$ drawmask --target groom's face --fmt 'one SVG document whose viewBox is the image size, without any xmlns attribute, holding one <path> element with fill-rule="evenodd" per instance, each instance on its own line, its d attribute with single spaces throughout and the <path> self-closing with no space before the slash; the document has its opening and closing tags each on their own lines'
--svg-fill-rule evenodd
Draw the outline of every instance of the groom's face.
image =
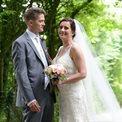
<svg viewBox="0 0 122 122">
<path fill-rule="evenodd" d="M 65 39 L 72 38 L 73 33 L 71 29 L 70 22 L 66 21 L 62 21 L 64 22 L 61 22 L 58 30 L 59 36 L 61 39 Z"/>
<path fill-rule="evenodd" d="M 44 30 L 45 22 L 45 18 L 44 14 L 40 14 L 40 16 L 39 14 L 35 20 L 30 20 L 29 27 L 30 31 L 31 31 L 36 34 L 40 33 L 38 32 L 43 32 Z"/>
</svg>

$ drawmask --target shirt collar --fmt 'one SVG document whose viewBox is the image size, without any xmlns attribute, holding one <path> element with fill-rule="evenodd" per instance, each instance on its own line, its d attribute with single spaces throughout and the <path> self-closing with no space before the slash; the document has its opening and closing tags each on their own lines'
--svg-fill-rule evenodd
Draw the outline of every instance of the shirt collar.
<svg viewBox="0 0 122 122">
<path fill-rule="evenodd" d="M 26 29 L 26 31 L 32 40 L 36 38 L 37 37 L 39 37 L 39 34 L 37 35 L 32 32 L 28 29 Z"/>
</svg>

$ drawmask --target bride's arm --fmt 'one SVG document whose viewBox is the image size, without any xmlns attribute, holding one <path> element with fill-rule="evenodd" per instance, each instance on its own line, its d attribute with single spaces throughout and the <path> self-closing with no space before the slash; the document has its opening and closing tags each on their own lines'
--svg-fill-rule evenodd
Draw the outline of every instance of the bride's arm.
<svg viewBox="0 0 122 122">
<path fill-rule="evenodd" d="M 77 69 L 77 72 L 69 77 L 68 79 L 63 81 L 59 81 L 59 84 L 68 84 L 73 83 L 85 78 L 87 73 L 85 72 L 87 72 L 86 69 L 85 61 L 84 56 L 82 53 L 82 51 L 80 47 L 78 46 L 80 45 L 75 44 L 73 45 L 72 46 L 70 52 L 70 56 L 72 59 Z"/>
</svg>

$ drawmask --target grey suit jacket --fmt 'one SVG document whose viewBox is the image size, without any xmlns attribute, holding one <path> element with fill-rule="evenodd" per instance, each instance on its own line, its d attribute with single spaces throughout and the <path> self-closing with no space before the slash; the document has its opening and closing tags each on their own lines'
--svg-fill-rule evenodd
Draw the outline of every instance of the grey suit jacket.
<svg viewBox="0 0 122 122">
<path fill-rule="evenodd" d="M 37 50 L 32 41 L 28 35 L 26 31 L 25 33 L 18 38 L 13 42 L 12 49 L 13 65 L 14 63 L 15 76 L 18 83 L 17 96 L 16 102 L 16 106 L 23 106 L 32 100 L 35 99 L 39 101 L 41 100 L 42 102 L 45 97 L 43 93 L 44 93 L 44 66 L 40 56 Z M 42 43 L 42 47 L 46 50 L 46 47 L 44 43 Z M 50 64 L 48 57 L 47 60 L 48 64 Z M 47 55 L 45 56 L 47 57 Z M 46 55 L 46 52 L 45 53 Z"/>
</svg>

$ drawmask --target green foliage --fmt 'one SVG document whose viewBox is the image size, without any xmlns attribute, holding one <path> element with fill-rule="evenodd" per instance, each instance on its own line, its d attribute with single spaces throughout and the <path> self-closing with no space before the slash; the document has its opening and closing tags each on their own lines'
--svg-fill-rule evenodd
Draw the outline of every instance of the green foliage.
<svg viewBox="0 0 122 122">
<path fill-rule="evenodd" d="M 113 87 L 117 98 L 120 103 L 121 107 L 122 105 L 122 97 L 121 93 L 122 89 L 122 84 L 121 84 L 117 82 L 113 83 L 112 87 Z"/>
<path fill-rule="evenodd" d="M 59 112 L 58 99 L 58 94 L 56 94 L 57 96 L 56 97 L 57 101 L 56 99 L 57 103 L 56 101 L 54 108 L 55 106 L 54 117 L 54 122 L 59 122 Z"/>
</svg>

